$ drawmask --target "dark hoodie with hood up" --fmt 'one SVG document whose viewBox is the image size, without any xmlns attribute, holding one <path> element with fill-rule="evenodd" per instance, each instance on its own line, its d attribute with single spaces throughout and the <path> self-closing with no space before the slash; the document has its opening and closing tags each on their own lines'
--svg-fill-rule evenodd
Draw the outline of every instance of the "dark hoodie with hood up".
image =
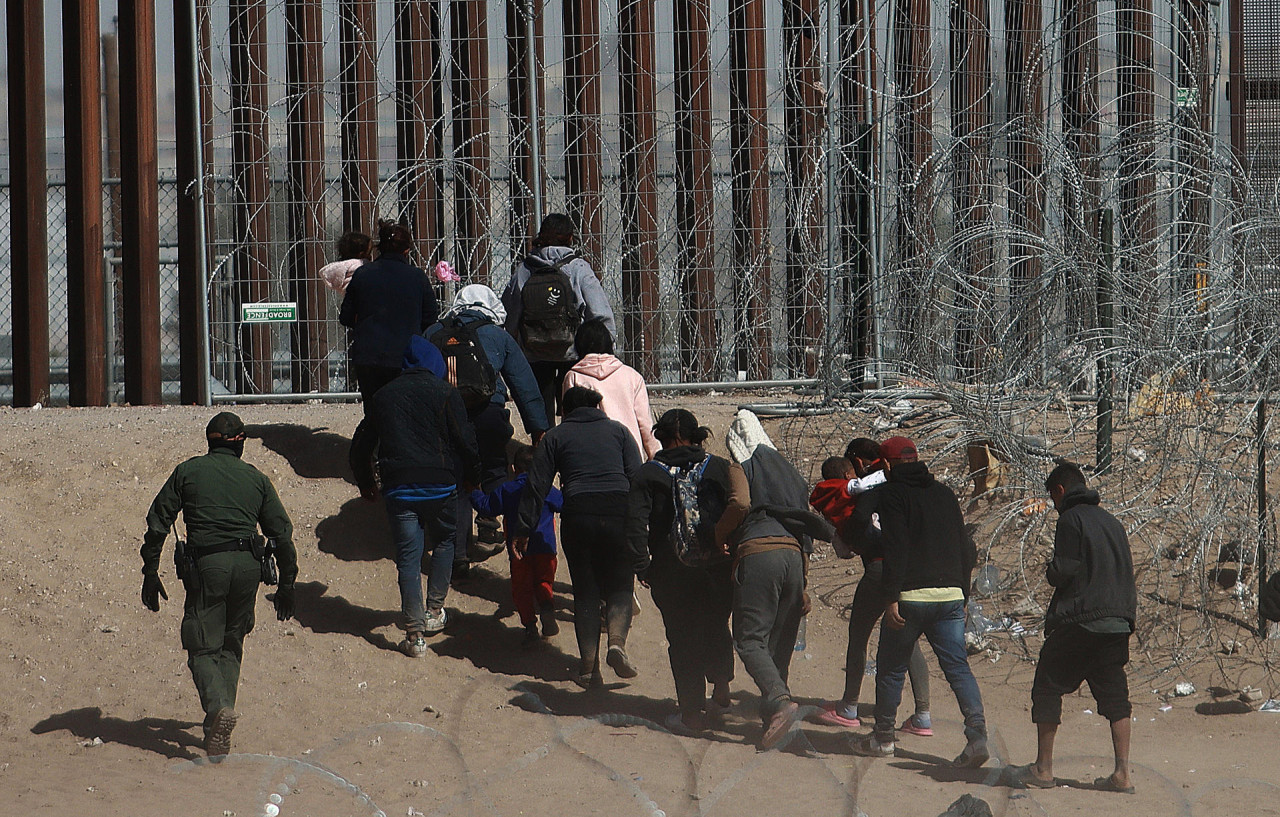
<svg viewBox="0 0 1280 817">
<path fill-rule="evenodd" d="M 378 466 L 384 488 L 410 484 L 454 485 L 461 479 L 467 485 L 478 485 L 480 481 L 480 461 L 476 439 L 459 391 L 443 379 L 445 365 L 439 350 L 421 336 L 413 335 L 404 354 L 402 373 L 375 394 L 367 415 L 369 426 L 378 441 Z M 363 487 L 372 483 L 372 473 L 356 473 L 357 483 Z"/>
<path fill-rule="evenodd" d="M 1046 617 L 1046 634 L 1063 625 L 1083 624 L 1100 619 L 1114 617 L 1127 619 L 1132 629 L 1136 616 L 1136 592 L 1130 547 L 1124 527 L 1115 517 L 1099 506 L 1099 493 L 1083 486 L 1075 486 L 1064 495 L 1055 534 L 1054 555 L 1047 569 L 1047 580 L 1055 589 Z"/>
<path fill-rule="evenodd" d="M 976 561 L 976 550 L 972 540 L 965 530 L 960 505 L 953 491 L 935 479 L 924 462 L 904 462 L 892 467 L 887 482 L 866 495 L 868 501 L 860 501 L 855 518 L 875 512 L 879 514 L 884 562 L 882 586 L 886 602 L 896 601 L 902 591 L 930 588 L 959 588 L 968 596 L 970 576 Z"/>
</svg>

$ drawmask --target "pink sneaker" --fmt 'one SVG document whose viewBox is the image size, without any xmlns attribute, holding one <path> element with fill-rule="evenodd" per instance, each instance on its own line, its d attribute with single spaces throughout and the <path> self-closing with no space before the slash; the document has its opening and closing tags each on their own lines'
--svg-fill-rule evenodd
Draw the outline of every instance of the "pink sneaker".
<svg viewBox="0 0 1280 817">
<path fill-rule="evenodd" d="M 821 708 L 815 717 L 816 721 L 823 724 L 837 726 L 852 729 L 858 729 L 861 725 L 861 721 L 857 718 L 848 718 L 841 715 L 837 710 L 838 704 L 828 704 Z"/>
<path fill-rule="evenodd" d="M 917 714 L 911 716 L 899 727 L 899 731 L 918 736 L 926 737 L 933 736 L 934 733 L 931 727 L 931 722 L 928 717 Z"/>
</svg>

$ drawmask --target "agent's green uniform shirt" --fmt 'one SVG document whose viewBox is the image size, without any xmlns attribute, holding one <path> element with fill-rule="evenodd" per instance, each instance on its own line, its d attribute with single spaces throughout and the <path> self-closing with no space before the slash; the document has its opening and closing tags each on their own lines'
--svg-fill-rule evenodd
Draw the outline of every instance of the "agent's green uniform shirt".
<svg viewBox="0 0 1280 817">
<path fill-rule="evenodd" d="M 158 571 L 164 541 L 179 512 L 183 513 L 188 545 L 197 550 L 255 536 L 260 525 L 264 536 L 276 539 L 280 584 L 291 585 L 297 576 L 297 560 L 292 541 L 292 524 L 270 480 L 253 466 L 226 449 L 214 448 L 207 454 L 191 458 L 177 466 L 154 500 L 147 515 L 147 529 L 141 551 L 145 573 Z"/>
</svg>

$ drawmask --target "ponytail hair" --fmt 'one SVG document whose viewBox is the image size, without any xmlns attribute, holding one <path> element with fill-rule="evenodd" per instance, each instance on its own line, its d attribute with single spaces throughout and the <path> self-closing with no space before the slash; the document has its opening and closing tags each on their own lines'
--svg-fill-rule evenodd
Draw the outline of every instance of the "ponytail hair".
<svg viewBox="0 0 1280 817">
<path fill-rule="evenodd" d="M 677 439 L 684 440 L 694 445 L 701 446 L 711 435 L 711 430 L 704 426 L 699 426 L 696 417 L 686 409 L 671 409 L 664 413 L 652 429 L 655 438 L 665 446 Z"/>
</svg>

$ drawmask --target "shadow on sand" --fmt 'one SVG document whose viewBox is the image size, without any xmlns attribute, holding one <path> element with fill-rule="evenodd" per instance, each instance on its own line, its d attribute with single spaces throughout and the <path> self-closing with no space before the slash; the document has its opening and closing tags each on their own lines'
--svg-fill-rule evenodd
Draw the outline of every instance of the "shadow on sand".
<svg viewBox="0 0 1280 817">
<path fill-rule="evenodd" d="M 331 633 L 357 636 L 379 649 L 396 651 L 399 646 L 385 635 L 374 631 L 396 624 L 400 616 L 398 611 L 375 610 L 352 603 L 343 597 L 326 595 L 329 586 L 318 582 L 304 582 L 296 584 L 296 605 L 295 616 L 300 625 L 316 633 Z"/>
<path fill-rule="evenodd" d="M 191 751 L 189 747 L 200 748 L 203 743 L 188 731 L 201 725 L 197 723 L 149 717 L 131 721 L 104 715 L 99 707 L 85 707 L 50 716 L 33 726 L 31 732 L 38 735 L 64 730 L 84 740 L 99 738 L 105 743 L 116 743 L 156 753 L 170 759 L 193 760 L 204 756 Z"/>
<path fill-rule="evenodd" d="M 376 561 L 393 557 L 394 551 L 390 528 L 384 507 L 380 502 L 371 503 L 358 498 L 354 498 L 343 504 L 338 513 L 321 521 L 316 525 L 315 532 L 319 550 L 344 561 Z"/>
<path fill-rule="evenodd" d="M 325 428 L 311 428 L 297 424 L 250 424 L 245 429 L 248 437 L 260 439 L 265 447 L 285 458 L 297 475 L 307 478 L 328 478 L 341 479 L 354 485 L 354 478 L 348 464 L 349 437 L 334 433 Z"/>
</svg>

